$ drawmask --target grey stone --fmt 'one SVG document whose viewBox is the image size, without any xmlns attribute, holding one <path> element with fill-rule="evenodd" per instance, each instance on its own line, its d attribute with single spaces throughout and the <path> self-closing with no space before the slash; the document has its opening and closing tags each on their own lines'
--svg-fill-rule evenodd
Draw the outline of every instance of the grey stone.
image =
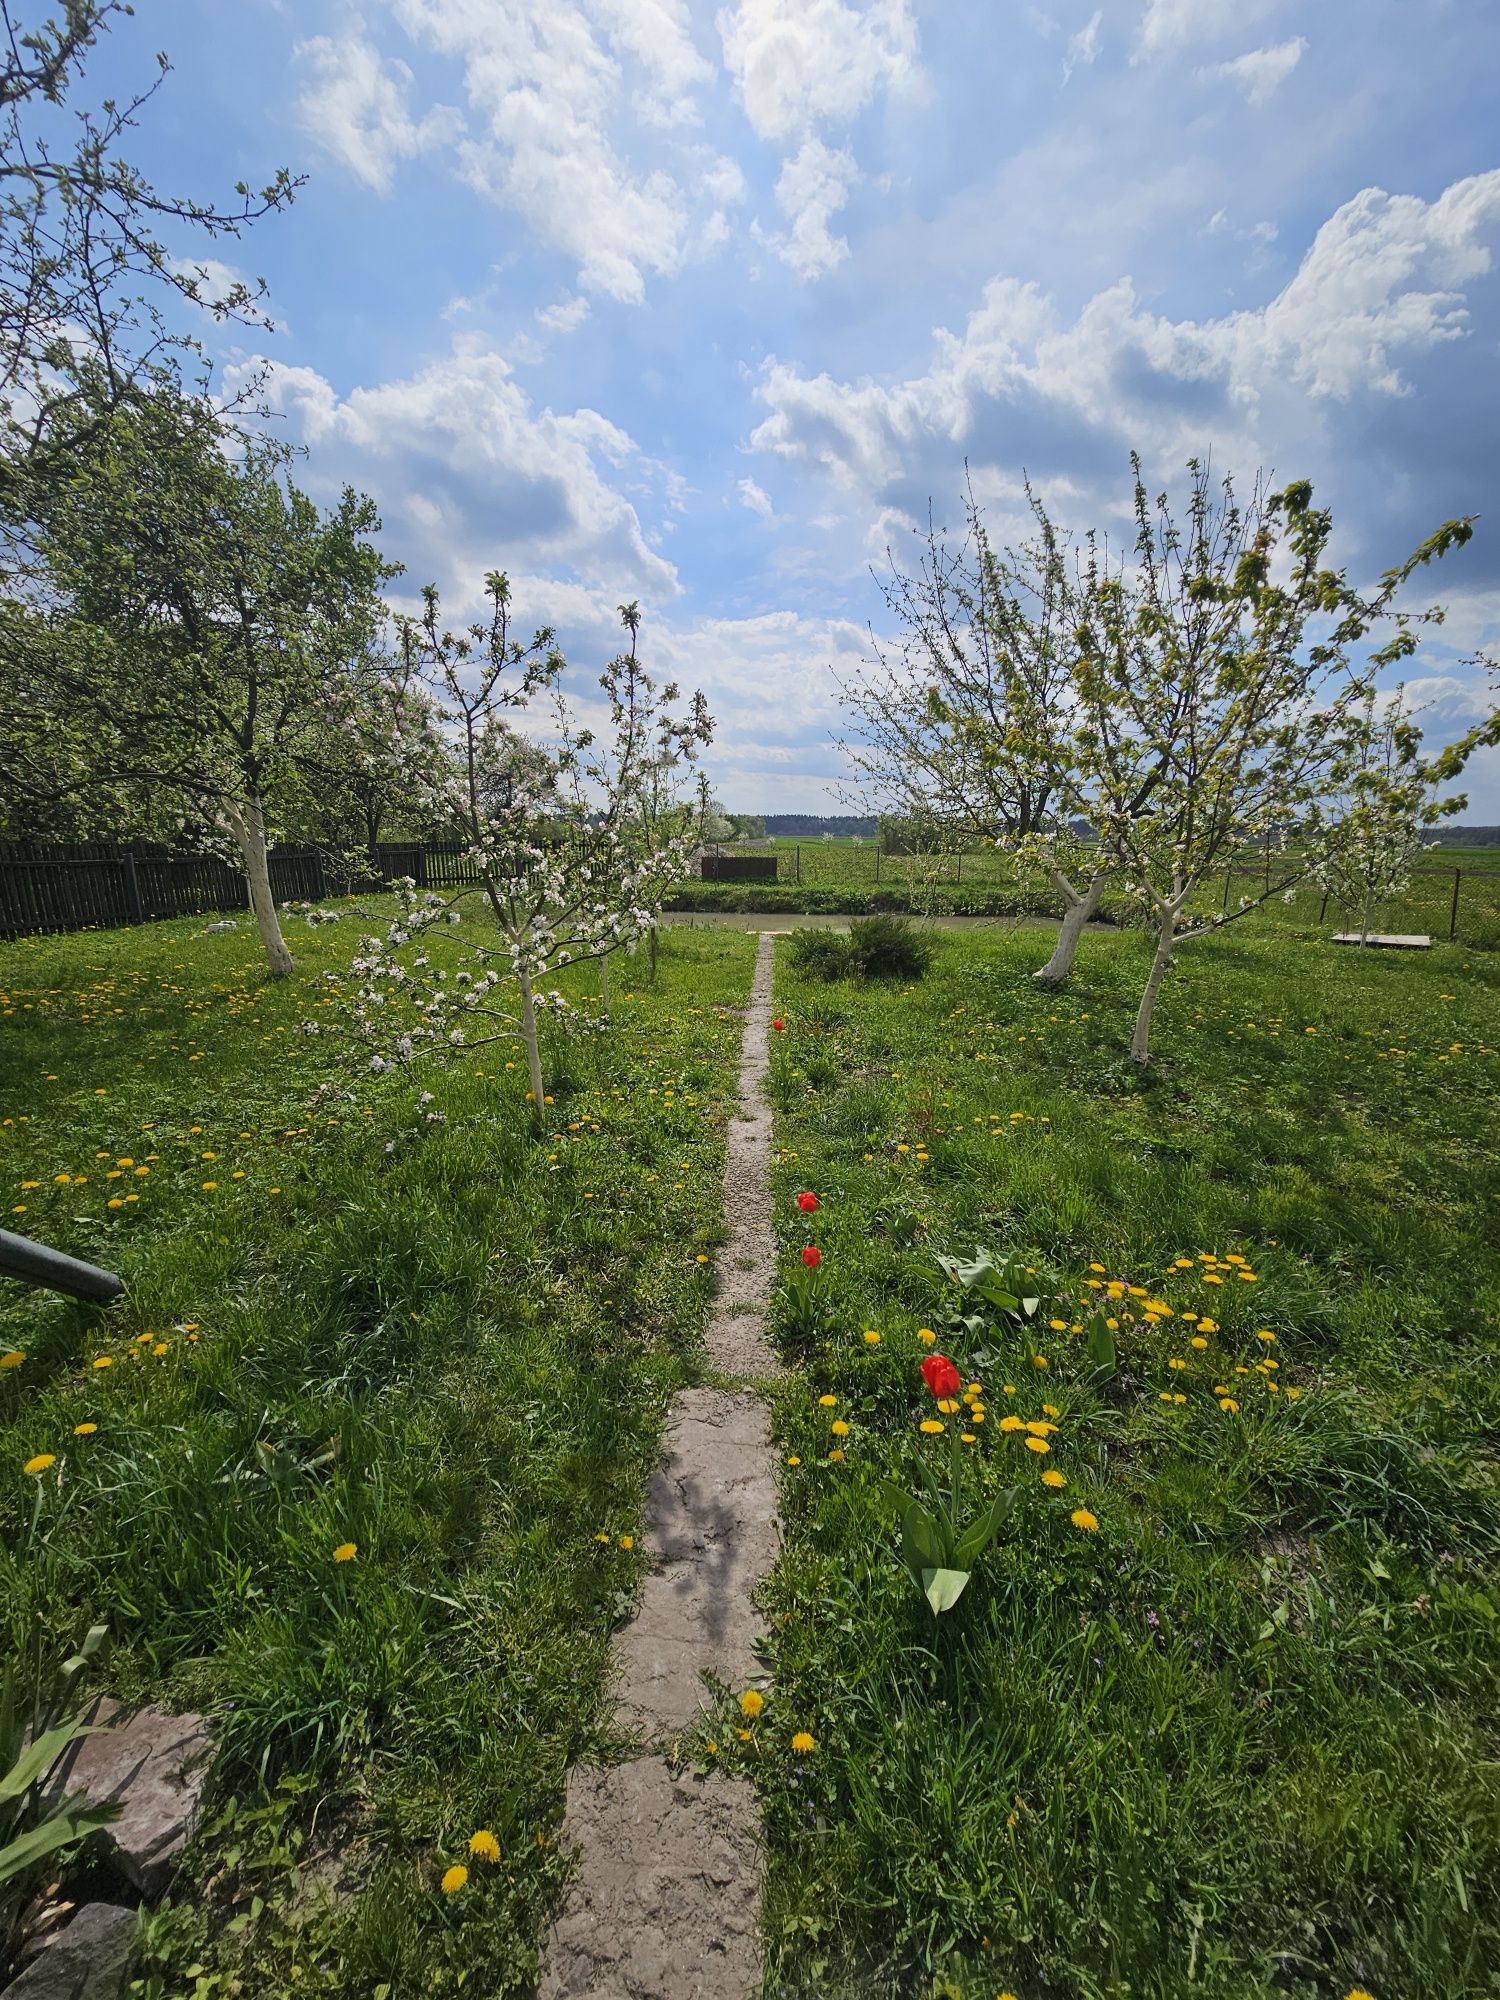
<svg viewBox="0 0 1500 2000">
<path fill-rule="evenodd" d="M 749 1786 L 719 1773 L 674 1776 L 663 1761 L 652 1756 L 606 1770 L 575 1770 L 569 1775 L 566 1809 L 567 1833 L 584 1847 L 585 1866 L 569 1890 L 548 1943 L 540 2000 L 748 2000 L 762 1989 L 759 1935 L 760 1857 L 756 1802 Z"/>
<path fill-rule="evenodd" d="M 707 1669 L 741 1689 L 757 1671 L 755 1640 L 762 1625 L 753 1605 L 753 1592 L 778 1555 L 777 1494 L 769 1463 L 769 1421 L 763 1402 L 751 1392 L 685 1391 L 675 1403 L 663 1460 L 651 1482 L 646 1505 L 646 1541 L 656 1561 L 642 1588 L 638 1614 L 617 1638 L 614 1665 L 621 1720 L 652 1738 L 673 1735 L 692 1722 L 705 1702 L 701 1674 Z"/>
<path fill-rule="evenodd" d="M 108 1904 L 87 1904 L 78 1910 L 66 1927 L 53 1934 L 17 1978 L 4 1989 L 3 2000 L 115 2000 L 123 1988 L 136 1922 L 136 1910 Z"/>
<path fill-rule="evenodd" d="M 114 1859 L 119 1871 L 148 1897 L 166 1886 L 175 1861 L 196 1825 L 211 1739 L 205 1721 L 197 1714 L 170 1715 L 150 1707 L 128 1713 L 106 1697 L 96 1704 L 89 1721 L 105 1726 L 76 1745 L 60 1769 L 53 1792 L 81 1793 L 93 1804 L 116 1799 L 123 1809 L 103 1831 L 114 1847 Z"/>
</svg>

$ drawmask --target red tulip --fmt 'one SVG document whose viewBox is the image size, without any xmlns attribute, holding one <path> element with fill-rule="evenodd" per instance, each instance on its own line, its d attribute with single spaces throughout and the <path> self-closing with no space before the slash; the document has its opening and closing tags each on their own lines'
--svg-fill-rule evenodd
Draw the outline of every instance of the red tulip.
<svg viewBox="0 0 1500 2000">
<path fill-rule="evenodd" d="M 821 1252 L 815 1245 L 807 1245 L 801 1252 L 802 1262 L 810 1269 L 816 1269 L 821 1261 Z M 958 1379 L 955 1371 L 954 1379 L 956 1383 Z"/>
<path fill-rule="evenodd" d="M 935 1398 L 943 1399 L 955 1396 L 961 1385 L 961 1376 L 953 1362 L 947 1356 L 934 1352 L 921 1362 L 921 1373 L 928 1388 Z"/>
<path fill-rule="evenodd" d="M 797 1196 L 797 1207 L 804 1213 L 812 1213 L 818 1209 L 819 1203 L 816 1195 L 809 1191 L 804 1191 Z"/>
<path fill-rule="evenodd" d="M 777 1018 L 772 1021 L 772 1028 L 777 1031 L 784 1031 L 785 1027 L 784 1019 Z"/>
</svg>

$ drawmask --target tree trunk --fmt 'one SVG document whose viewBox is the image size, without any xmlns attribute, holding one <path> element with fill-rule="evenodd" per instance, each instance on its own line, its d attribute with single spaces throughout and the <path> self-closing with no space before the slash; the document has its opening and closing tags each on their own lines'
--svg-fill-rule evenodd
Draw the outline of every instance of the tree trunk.
<svg viewBox="0 0 1500 2000">
<path fill-rule="evenodd" d="M 1164 976 L 1169 966 L 1174 939 L 1177 910 L 1173 907 L 1160 914 L 1160 927 L 1156 950 L 1148 980 L 1140 1002 L 1130 1048 L 1131 1059 L 1140 1065 L 1150 1061 L 1150 1033 L 1154 1009 Z"/>
<path fill-rule="evenodd" d="M 654 924 L 649 931 L 649 965 L 650 977 L 654 983 L 657 972 L 657 928 Z"/>
<path fill-rule="evenodd" d="M 1375 901 L 1373 891 L 1367 891 L 1364 901 L 1362 916 L 1362 924 L 1360 941 L 1362 946 L 1368 945 Z"/>
<path fill-rule="evenodd" d="M 1053 953 L 1047 964 L 1032 975 L 1037 982 L 1049 986 L 1059 986 L 1071 972 L 1079 938 L 1084 927 L 1095 915 L 1102 895 L 1105 880 L 1101 874 L 1091 878 L 1083 896 L 1079 897 L 1067 877 L 1060 870 L 1053 870 L 1051 879 L 1063 892 L 1067 905 Z"/>
<path fill-rule="evenodd" d="M 523 971 L 519 973 L 522 1013 L 521 1024 L 527 1059 L 534 1120 L 537 1128 L 541 1129 L 544 1113 L 544 1092 L 533 987 L 529 974 Z"/>
<path fill-rule="evenodd" d="M 600 958 L 600 969 L 601 1001 L 603 1013 L 606 1020 L 609 1016 L 610 998 L 608 964 L 608 954 L 602 954 Z"/>
<path fill-rule="evenodd" d="M 264 814 L 258 800 L 253 797 L 242 808 L 236 805 L 228 808 L 229 823 L 239 846 L 248 886 L 250 907 L 255 917 L 271 975 L 275 978 L 289 977 L 294 970 L 294 962 L 283 936 L 270 884 Z"/>
</svg>

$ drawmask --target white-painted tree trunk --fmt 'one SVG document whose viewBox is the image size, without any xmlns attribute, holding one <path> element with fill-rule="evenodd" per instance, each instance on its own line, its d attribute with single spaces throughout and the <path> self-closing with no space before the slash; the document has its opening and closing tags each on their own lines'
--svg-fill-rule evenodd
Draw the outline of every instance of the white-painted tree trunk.
<svg viewBox="0 0 1500 2000">
<path fill-rule="evenodd" d="M 250 907 L 255 918 L 272 978 L 288 977 L 294 970 L 294 962 L 283 936 L 270 883 L 264 813 L 258 801 L 252 798 L 243 807 L 231 806 L 227 811 L 228 820 L 240 850 L 248 887 Z"/>
<path fill-rule="evenodd" d="M 1071 972 L 1080 936 L 1084 927 L 1096 914 L 1104 886 L 1104 877 L 1092 877 L 1082 897 L 1078 895 L 1071 882 L 1061 871 L 1053 870 L 1050 878 L 1062 892 L 1067 905 L 1053 953 L 1046 965 L 1034 973 L 1033 977 L 1039 983 L 1050 986 L 1060 985 Z"/>
<path fill-rule="evenodd" d="M 1373 892 L 1366 894 L 1362 915 L 1361 945 L 1368 945 L 1375 901 Z"/>
<path fill-rule="evenodd" d="M 1148 980 L 1140 1002 L 1130 1047 L 1131 1060 L 1143 1065 L 1150 1060 L 1150 1034 L 1154 1010 L 1163 980 L 1170 963 L 1175 934 L 1177 910 L 1175 904 L 1160 913 L 1157 946 Z"/>
<path fill-rule="evenodd" d="M 524 970 L 518 974 L 521 998 L 521 1029 L 526 1052 L 535 1125 L 540 1128 L 544 1114 L 544 1089 L 540 1057 L 539 1040 L 533 986 L 528 974 Z"/>
</svg>

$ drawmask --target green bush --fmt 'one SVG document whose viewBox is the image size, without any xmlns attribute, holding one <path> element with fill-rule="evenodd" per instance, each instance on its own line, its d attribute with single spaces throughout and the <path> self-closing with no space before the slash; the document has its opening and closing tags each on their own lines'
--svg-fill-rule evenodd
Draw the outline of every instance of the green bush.
<svg viewBox="0 0 1500 2000">
<path fill-rule="evenodd" d="M 920 979 L 930 967 L 934 953 L 934 944 L 906 918 L 888 915 L 873 915 L 851 921 L 847 943 L 850 960 L 857 962 L 866 977 Z"/>
<path fill-rule="evenodd" d="M 859 976 L 863 969 L 852 949 L 850 937 L 840 932 L 807 928 L 794 930 L 787 939 L 786 956 L 791 969 L 797 976 L 820 979 L 829 982 Z"/>
</svg>

